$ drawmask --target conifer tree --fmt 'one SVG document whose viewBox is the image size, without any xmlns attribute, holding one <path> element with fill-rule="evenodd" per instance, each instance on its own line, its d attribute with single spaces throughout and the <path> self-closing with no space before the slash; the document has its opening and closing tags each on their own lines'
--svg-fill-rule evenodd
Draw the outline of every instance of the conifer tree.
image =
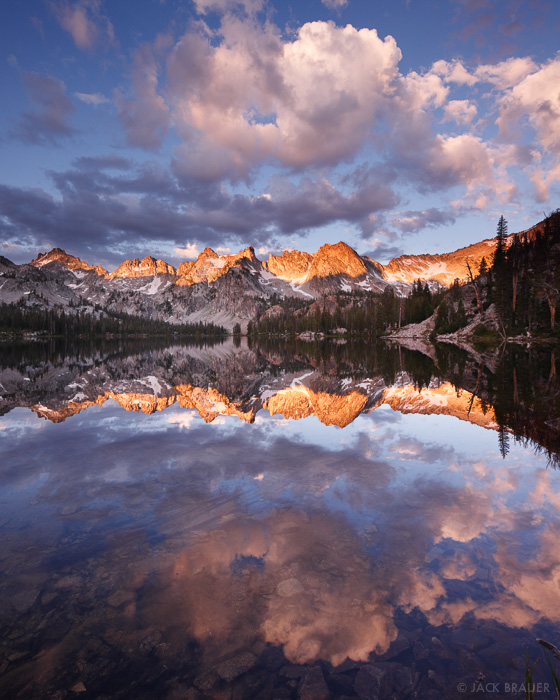
<svg viewBox="0 0 560 700">
<path fill-rule="evenodd" d="M 494 293 L 494 298 L 502 323 L 505 323 L 507 274 L 506 247 L 506 241 L 508 228 L 506 219 L 501 215 L 498 223 L 496 237 L 496 247 L 494 255 L 492 270 L 495 282 Z"/>
</svg>

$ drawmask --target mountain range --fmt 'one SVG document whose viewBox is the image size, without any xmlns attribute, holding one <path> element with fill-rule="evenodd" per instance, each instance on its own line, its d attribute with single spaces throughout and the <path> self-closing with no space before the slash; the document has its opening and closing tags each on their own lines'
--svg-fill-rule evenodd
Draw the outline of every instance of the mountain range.
<svg viewBox="0 0 560 700">
<path fill-rule="evenodd" d="M 231 329 L 237 322 L 244 328 L 270 308 L 275 299 L 290 297 L 310 302 L 323 296 L 339 293 L 381 292 L 390 285 L 400 297 L 408 294 L 414 281 L 421 278 L 433 288 L 450 286 L 456 278 L 463 282 L 468 278 L 467 259 L 474 271 L 478 270 L 482 258 L 491 261 L 495 248 L 495 239 L 491 238 L 447 254 L 403 255 L 384 265 L 365 255 L 361 256 L 344 242 L 324 245 L 314 254 L 292 250 L 259 261 L 252 246 L 232 255 L 220 255 L 208 247 L 194 261 L 185 261 L 176 268 L 162 260 L 149 256 L 125 260 L 112 272 L 71 255 L 59 248 L 40 254 L 29 263 L 20 266 L 0 256 L 0 303 L 47 309 L 54 308 L 72 313 L 77 310 L 99 316 L 105 313 L 123 313 L 173 323 L 213 322 Z"/>
</svg>

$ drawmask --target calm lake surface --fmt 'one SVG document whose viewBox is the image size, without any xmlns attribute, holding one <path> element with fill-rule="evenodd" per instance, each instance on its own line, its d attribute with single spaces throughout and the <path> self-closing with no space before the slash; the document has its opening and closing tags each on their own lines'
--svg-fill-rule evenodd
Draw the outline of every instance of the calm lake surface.
<svg viewBox="0 0 560 700">
<path fill-rule="evenodd" d="M 560 645 L 560 436 L 559 387 L 553 350 L 501 350 L 479 354 L 428 345 L 418 350 L 337 343 L 284 345 L 280 342 L 249 346 L 231 341 L 211 346 L 65 346 L 33 344 L 0 350 L 0 698 L 266 699 L 523 697 L 527 655 L 535 667 L 536 698 L 553 698 L 552 678 L 536 638 Z"/>
</svg>

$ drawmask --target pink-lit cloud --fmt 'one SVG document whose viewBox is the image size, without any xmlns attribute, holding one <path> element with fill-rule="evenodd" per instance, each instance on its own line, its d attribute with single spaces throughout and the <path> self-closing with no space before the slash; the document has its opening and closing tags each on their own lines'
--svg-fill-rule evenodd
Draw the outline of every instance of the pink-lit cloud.
<svg viewBox="0 0 560 700">
<path fill-rule="evenodd" d="M 477 106 L 468 100 L 451 100 L 445 105 L 444 112 L 446 121 L 452 121 L 462 125 L 470 124 L 477 115 Z"/>
<path fill-rule="evenodd" d="M 132 96 L 126 98 L 118 89 L 114 90 L 114 100 L 118 110 L 118 117 L 126 132 L 128 141 L 131 145 L 140 146 L 147 149 L 156 149 L 160 146 L 169 126 L 169 109 L 164 99 L 158 92 L 158 79 L 159 69 L 158 54 L 169 45 L 169 36 L 161 35 L 153 46 L 143 45 L 135 54 L 132 72 Z"/>
<path fill-rule="evenodd" d="M 73 2 L 62 0 L 58 2 L 52 2 L 51 7 L 62 28 L 69 32 L 76 46 L 83 50 L 91 50 L 99 44 L 115 44 L 114 28 L 108 17 L 103 13 L 101 0 L 80 0 Z"/>
<path fill-rule="evenodd" d="M 210 159 L 222 164 L 222 171 L 229 169 L 232 175 L 245 176 L 251 168 L 271 158 L 283 166 L 301 168 L 309 165 L 334 164 L 355 154 L 370 134 L 395 90 L 401 53 L 392 37 L 380 38 L 375 30 L 357 30 L 351 26 L 337 27 L 333 22 L 315 22 L 302 25 L 293 41 L 282 41 L 274 29 L 267 25 L 263 28 L 231 18 L 222 24 L 224 38 L 216 48 L 209 39 L 190 34 L 184 36 L 171 54 L 168 65 L 169 89 L 175 125 L 184 141 L 195 140 L 195 162 L 210 152 Z"/>
</svg>

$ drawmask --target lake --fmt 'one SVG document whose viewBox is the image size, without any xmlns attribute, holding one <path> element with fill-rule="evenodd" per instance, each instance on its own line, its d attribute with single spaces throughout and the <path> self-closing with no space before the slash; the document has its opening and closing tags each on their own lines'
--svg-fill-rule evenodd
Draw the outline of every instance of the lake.
<svg viewBox="0 0 560 700">
<path fill-rule="evenodd" d="M 208 345 L 30 343 L 0 350 L 0 696 L 4 698 L 123 698 L 214 699 L 441 698 L 523 698 L 527 667 L 532 667 L 536 698 L 554 698 L 552 676 L 536 638 L 560 645 L 560 473 L 560 394 L 554 349 L 469 350 L 423 344 L 410 347 L 347 343 L 245 342 Z"/>
</svg>

